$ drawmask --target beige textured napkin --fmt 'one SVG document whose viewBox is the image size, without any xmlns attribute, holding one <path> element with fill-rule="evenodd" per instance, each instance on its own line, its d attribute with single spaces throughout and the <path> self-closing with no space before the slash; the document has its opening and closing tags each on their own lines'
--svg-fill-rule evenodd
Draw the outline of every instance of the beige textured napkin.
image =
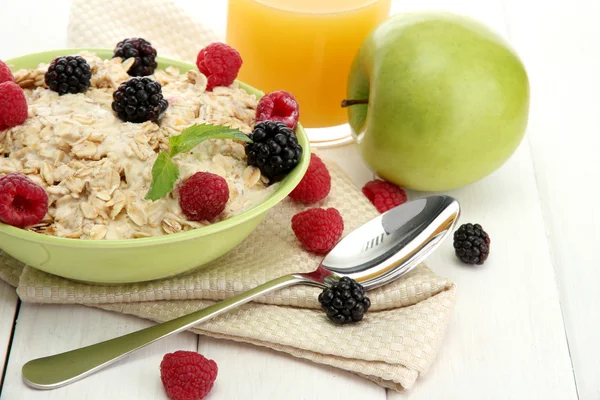
<svg viewBox="0 0 600 400">
<path fill-rule="evenodd" d="M 368 293 L 373 306 L 361 324 L 339 327 L 330 323 L 319 309 L 317 299 L 318 289 L 305 286 L 292 287 L 264 297 L 231 313 L 199 326 L 194 331 L 201 334 L 256 344 L 357 373 L 385 387 L 400 390 L 411 388 L 420 373 L 429 368 L 441 343 L 454 304 L 455 288 L 453 283 L 436 275 L 426 265 L 421 265 L 401 279 Z M 157 321 L 164 321 L 189 313 L 286 273 L 313 271 L 321 258 L 302 250 L 290 227 L 291 216 L 307 207 L 286 199 L 269 213 L 264 222 L 238 247 L 206 268 L 186 275 L 159 281 L 118 286 L 96 286 L 69 281 L 26 266 L 0 252 L 0 277 L 16 285 L 18 294 L 23 302 L 81 304 L 134 315 Z M 337 165 L 327 161 L 332 177 L 332 189 L 329 195 L 319 206 L 337 208 L 344 217 L 346 234 L 378 214 L 375 209 Z"/>
<path fill-rule="evenodd" d="M 171 0 L 73 0 L 70 15 L 68 30 L 68 45 L 72 48 L 84 47 L 89 48 L 113 48 L 120 40 L 130 37 L 141 37 L 151 42 L 161 56 L 188 62 L 194 62 L 200 48 L 211 42 L 222 40 L 215 33 L 200 22 L 193 19 L 183 10 L 175 5 Z M 203 1 L 197 1 L 197 7 L 202 7 Z"/>
<path fill-rule="evenodd" d="M 400 391 L 412 387 L 419 374 L 427 371 L 440 347 L 454 303 L 455 287 L 452 282 L 438 276 L 422 264 L 400 280 L 370 292 L 372 307 L 362 323 L 340 327 L 332 325 L 319 309 L 317 299 L 318 289 L 302 286 L 292 287 L 264 297 L 233 312 L 196 327 L 194 331 L 201 334 L 264 346 L 299 357 L 353 372 L 385 387 Z M 291 216 L 305 208 L 287 199 L 271 211 L 263 223 L 238 247 L 205 269 L 182 276 L 155 282 L 117 286 L 96 286 L 73 282 L 28 267 L 0 252 L 0 277 L 14 286 L 24 302 L 80 304 L 133 315 L 157 321 L 167 320 L 189 313 L 286 273 L 310 271 L 316 268 L 321 258 L 302 250 L 290 227 Z M 151 40 L 161 34 L 147 28 L 153 24 L 138 26 L 135 31 L 110 31 L 114 25 L 128 25 L 132 14 L 101 12 L 98 7 L 108 11 L 114 9 L 107 2 L 74 0 L 70 30 L 71 46 L 111 46 L 124 36 L 138 35 Z M 337 208 L 345 219 L 345 234 L 377 215 L 376 211 L 340 168 L 328 161 L 333 180 L 331 193 L 319 206 Z M 203 28 L 196 25 L 166 0 L 145 1 L 146 19 L 178 22 L 178 34 L 171 32 L 171 42 L 187 35 L 182 26 L 202 32 Z M 178 58 L 188 59 L 204 43 L 201 38 L 212 38 L 207 32 L 193 45 L 194 51 L 187 55 L 183 53 Z M 87 29 L 94 26 L 89 42 L 82 42 L 80 34 L 84 21 Z M 129 0 L 129 7 L 140 7 L 139 0 Z M 163 53 L 161 45 L 157 45 L 159 53 Z M 90 24 L 91 17 L 97 18 Z"/>
</svg>

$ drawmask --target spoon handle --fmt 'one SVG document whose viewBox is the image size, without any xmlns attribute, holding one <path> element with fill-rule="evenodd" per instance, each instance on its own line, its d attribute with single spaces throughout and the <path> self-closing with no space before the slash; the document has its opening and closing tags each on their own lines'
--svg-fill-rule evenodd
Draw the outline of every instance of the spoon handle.
<svg viewBox="0 0 600 400">
<path fill-rule="evenodd" d="M 37 389 L 53 389 L 64 386 L 83 378 L 150 344 L 157 341 L 190 328 L 248 302 L 255 298 L 270 292 L 300 283 L 311 283 L 299 275 L 285 275 L 256 287 L 243 293 L 187 315 L 116 338 L 78 349 L 30 361 L 23 366 L 22 371 L 23 379 L 26 384 Z"/>
</svg>

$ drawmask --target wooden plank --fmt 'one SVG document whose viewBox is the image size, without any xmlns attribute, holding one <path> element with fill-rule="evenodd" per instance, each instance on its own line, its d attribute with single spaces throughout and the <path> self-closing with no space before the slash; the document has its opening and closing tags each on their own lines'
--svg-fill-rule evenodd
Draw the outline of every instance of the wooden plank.
<svg viewBox="0 0 600 400">
<path fill-rule="evenodd" d="M 0 280 L 0 380 L 3 375 L 6 358 L 9 353 L 13 324 L 16 316 L 18 301 L 14 288 Z"/>
<path fill-rule="evenodd" d="M 544 231 L 535 188 L 527 145 L 500 171 L 481 183 L 453 193 L 461 202 L 465 211 L 462 221 L 473 220 L 481 221 L 491 233 L 496 250 L 486 267 L 476 271 L 447 262 L 451 250 L 448 243 L 431 258 L 431 264 L 437 272 L 455 279 L 459 285 L 459 296 L 455 314 L 439 358 L 428 376 L 421 380 L 408 397 L 390 393 L 389 398 L 527 398 L 574 398 L 574 388 L 569 378 L 568 357 L 564 340 L 548 252 L 542 241 Z M 143 327 L 138 319 L 113 315 L 100 318 L 103 312 L 76 307 L 61 308 L 44 306 L 43 311 L 26 311 L 30 323 L 22 329 L 21 348 L 37 346 L 34 354 L 28 355 L 19 350 L 11 358 L 7 386 L 21 389 L 2 392 L 5 398 L 67 398 L 153 398 L 160 388 L 153 366 L 143 382 L 143 372 L 125 370 L 126 365 L 114 367 L 84 381 L 54 392 L 24 391 L 18 372 L 22 363 L 33 358 L 114 336 L 115 325 L 126 322 L 128 331 Z M 495 1 L 428 1 L 404 0 L 394 2 L 395 9 L 402 11 L 429 8 L 449 9 L 474 16 L 493 26 L 502 28 L 503 14 Z M 511 16 L 511 35 L 517 37 L 517 45 L 523 47 L 520 32 L 527 38 L 527 28 L 540 37 L 529 36 L 525 44 L 533 49 L 539 43 L 547 43 L 543 51 L 551 53 L 555 47 L 542 40 L 544 32 L 537 32 L 524 22 L 538 21 L 540 9 L 534 3 L 515 6 L 509 1 L 508 14 L 526 8 L 528 13 L 521 14 L 515 27 Z M 19 41 L 9 48 L 3 46 L 3 57 L 60 46 L 58 29 L 45 41 Z M 106 391 L 107 382 L 125 382 L 136 382 L 136 387 L 146 385 L 149 393 Z M 106 336 L 98 337 L 103 325 L 86 319 L 84 325 L 78 322 L 86 313 L 98 319 L 110 320 Z M 215 355 L 237 348 L 243 356 L 254 349 L 239 348 L 237 344 L 223 344 L 222 347 L 210 346 Z M 78 336 L 81 343 L 61 346 L 55 335 Z M 358 184 L 370 177 L 363 169 L 353 169 L 349 166 L 351 174 Z M 268 360 L 281 370 L 273 379 L 292 374 L 292 367 L 283 367 L 284 362 Z M 108 373 L 114 373 L 116 378 L 91 384 L 92 379 Z M 156 360 L 138 362 L 143 369 L 153 363 L 157 366 L 164 351 L 159 351 Z M 319 390 L 324 383 L 320 383 L 304 398 L 321 398 Z M 558 203 L 570 195 L 562 191 L 552 194 Z M 10 32 L 18 31 L 20 20 L 11 18 Z M 598 261 L 583 251 L 578 257 L 580 261 Z M 594 342 L 588 341 L 585 348 L 590 358 L 599 352 L 588 346 Z M 246 370 L 252 370 L 263 357 L 258 355 Z M 589 315 L 584 313 L 577 318 L 581 328 Z M 249 380 L 243 375 L 238 387 L 249 385 Z M 557 116 L 563 111 L 558 107 L 547 111 Z M 571 23 L 577 24 L 578 14 L 569 15 Z M 582 162 L 557 155 L 556 160 Z M 560 45 L 567 46 L 574 42 L 563 38 Z M 26 10 L 30 16 L 44 7 Z M 537 166 L 536 142 L 531 139 Z M 597 65 L 588 64 L 589 71 L 598 70 Z M 22 48 L 25 43 L 36 43 L 35 47 Z M 589 288 L 581 284 L 576 288 L 579 292 Z M 550 62 L 538 57 L 539 66 Z M 259 382 L 260 390 L 266 390 L 267 384 Z M 558 3 L 553 1 L 552 10 L 559 8 Z M 540 187 L 544 189 L 544 183 L 538 174 Z M 567 64 L 559 64 L 560 73 Z M 586 276 L 590 285 L 594 277 Z M 36 314 L 53 315 L 38 318 Z M 515 232 L 513 226 L 524 227 Z M 299 360 L 290 360 L 295 367 Z M 26 306 L 40 310 L 41 306 Z M 591 225 L 596 219 L 587 218 Z M 579 12 L 588 18 L 584 9 Z M 263 355 L 264 349 L 256 349 Z M 588 379 L 590 386 L 595 380 Z M 566 245 L 563 251 L 566 259 Z"/>
<path fill-rule="evenodd" d="M 487 0 L 483 1 L 479 0 L 392 0 L 392 6 L 391 13 L 394 14 L 406 12 L 427 11 L 435 11 L 450 12 L 474 18 L 491 27 L 500 35 L 507 37 L 504 22 L 504 17 L 501 0 Z"/>
<path fill-rule="evenodd" d="M 386 398 L 386 390 L 373 383 L 348 372 L 317 364 L 268 349 L 247 344 L 231 342 L 200 336 L 198 352 L 217 362 L 219 367 L 219 375 L 211 396 L 216 399 L 333 399 L 360 400 L 382 400 Z"/>
<path fill-rule="evenodd" d="M 598 136 L 600 132 L 600 75 L 600 58 L 597 53 L 600 46 L 600 25 L 598 19 L 600 4 L 597 0 L 582 0 L 571 2 L 548 1 L 542 6 L 533 2 L 514 0 L 505 0 L 506 10 L 511 37 L 516 47 L 522 54 L 530 76 L 533 96 L 528 138 L 530 142 L 540 195 L 547 227 L 547 233 L 554 264 L 579 396 L 583 399 L 599 399 L 598 371 L 600 371 L 600 316 L 597 307 L 600 302 L 600 292 L 597 287 L 600 277 L 600 254 L 597 250 L 599 236 L 597 230 L 600 220 L 600 209 L 598 205 L 598 178 L 600 174 L 600 164 L 598 160 Z"/>
<path fill-rule="evenodd" d="M 408 398 L 412 400 L 441 398 L 466 400 L 491 399 L 577 399 L 555 280 L 531 163 L 529 146 L 526 142 L 501 170 L 479 183 L 447 193 L 460 200 L 462 208 L 461 223 L 480 222 L 491 236 L 491 255 L 485 265 L 480 267 L 463 266 L 454 256 L 451 239 L 444 243 L 427 262 L 434 271 L 455 281 L 458 287 L 455 310 L 443 345 L 436 361 L 427 375 L 422 377 L 407 396 L 388 392 L 388 400 L 398 400 Z"/>
<path fill-rule="evenodd" d="M 35 390 L 28 387 L 22 382 L 21 371 L 22 365 L 32 359 L 54 354 L 102 341 L 150 326 L 151 322 L 134 317 L 78 306 L 40 305 L 23 304 L 20 309 L 1 398 L 12 399 L 111 399 L 166 399 L 160 378 L 159 366 L 164 354 L 179 350 L 188 350 L 195 351 L 197 347 L 197 335 L 188 332 L 171 337 L 151 345 L 123 360 L 83 380 L 59 389 L 48 391 Z"/>
<path fill-rule="evenodd" d="M 232 342 L 206 337 L 199 338 L 198 352 L 218 363 L 219 375 L 211 396 L 218 399 L 320 399 L 325 398 L 338 399 L 377 400 L 386 398 L 386 390 L 349 372 L 317 364 L 268 349 L 247 344 Z M 372 173 L 367 169 L 354 146 L 319 150 L 320 155 L 333 160 L 345 169 L 356 184 L 360 186 L 373 177 Z"/>
<path fill-rule="evenodd" d="M 479 222 L 487 229 L 492 238 L 491 257 L 484 267 L 476 268 L 462 266 L 454 259 L 451 239 L 429 259 L 429 264 L 435 271 L 456 281 L 458 286 L 457 304 L 449 329 L 437 361 L 427 375 L 423 377 L 409 394 L 399 394 L 388 391 L 388 399 L 482 399 L 534 398 L 555 399 L 576 399 L 576 393 L 553 269 L 545 234 L 545 230 L 528 143 L 526 141 L 509 162 L 493 175 L 478 183 L 449 193 L 460 201 L 463 209 L 461 222 Z M 452 0 L 407 0 L 402 2 L 402 10 L 432 9 L 453 11 L 476 18 L 510 41 L 510 32 L 506 27 L 502 1 Z M 530 22 L 535 18 L 533 14 L 528 16 Z"/>
</svg>

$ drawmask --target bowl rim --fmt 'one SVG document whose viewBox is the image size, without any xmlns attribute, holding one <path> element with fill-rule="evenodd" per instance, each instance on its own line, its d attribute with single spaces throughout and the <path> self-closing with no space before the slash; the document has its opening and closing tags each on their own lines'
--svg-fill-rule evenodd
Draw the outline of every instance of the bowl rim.
<svg viewBox="0 0 600 400">
<path fill-rule="evenodd" d="M 311 152 L 308 137 L 302 126 L 299 122 L 295 131 L 303 152 L 299 164 L 279 183 L 279 187 L 268 197 L 264 201 L 236 216 L 202 227 L 183 232 L 146 238 L 99 240 L 66 238 L 46 235 L 11 226 L 0 222 L 0 234 L 6 234 L 17 238 L 42 244 L 71 247 L 111 248 L 118 247 L 141 247 L 185 241 L 205 236 L 228 229 L 263 214 L 286 198 L 289 193 L 297 186 L 308 168 Z M 50 62 L 52 58 L 64 55 L 71 55 L 82 52 L 90 52 L 104 59 L 111 58 L 113 50 L 104 48 L 69 48 L 33 53 L 6 60 L 4 61 L 10 67 L 14 64 L 37 64 L 45 62 Z M 159 67 L 175 66 L 181 70 L 188 70 L 196 68 L 194 64 L 163 57 L 156 57 Z M 240 81 L 236 80 L 242 89 L 260 99 L 265 94 L 261 91 Z"/>
</svg>

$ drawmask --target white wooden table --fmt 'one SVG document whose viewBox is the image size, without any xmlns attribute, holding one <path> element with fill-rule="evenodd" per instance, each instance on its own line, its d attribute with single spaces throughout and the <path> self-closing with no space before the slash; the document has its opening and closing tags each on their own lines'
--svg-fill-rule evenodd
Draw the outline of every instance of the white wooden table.
<svg viewBox="0 0 600 400">
<path fill-rule="evenodd" d="M 460 267 L 451 261 L 452 249 L 449 241 L 429 259 L 433 270 L 458 282 L 457 305 L 444 344 L 432 369 L 408 394 L 391 393 L 353 375 L 252 346 L 211 339 L 186 333 L 149 347 L 133 357 L 87 379 L 54 391 L 33 391 L 21 383 L 20 368 L 29 359 L 89 344 L 148 326 L 148 321 L 77 306 L 19 305 L 13 289 L 0 281 L 0 364 L 6 360 L 0 397 L 7 399 L 165 399 L 157 371 L 163 353 L 180 349 L 196 350 L 217 361 L 221 372 L 210 399 L 462 399 L 600 399 L 600 314 L 596 306 L 600 301 L 600 254 L 597 250 L 600 220 L 600 165 L 598 151 L 600 128 L 600 2 L 596 0 L 394 0 L 394 10 L 441 9 L 463 13 L 479 19 L 506 37 L 522 56 L 531 78 L 532 104 L 528 135 L 516 153 L 501 169 L 483 181 L 450 193 L 461 201 L 464 211 L 462 222 L 480 222 L 492 236 L 492 256 L 483 268 Z M 0 59 L 65 46 L 69 0 L 19 2 L 12 0 L 0 0 Z M 178 0 L 189 11 L 223 33 L 225 21 L 225 2 Z M 351 146 L 329 151 L 346 169 L 359 185 L 372 177 Z"/>
</svg>

